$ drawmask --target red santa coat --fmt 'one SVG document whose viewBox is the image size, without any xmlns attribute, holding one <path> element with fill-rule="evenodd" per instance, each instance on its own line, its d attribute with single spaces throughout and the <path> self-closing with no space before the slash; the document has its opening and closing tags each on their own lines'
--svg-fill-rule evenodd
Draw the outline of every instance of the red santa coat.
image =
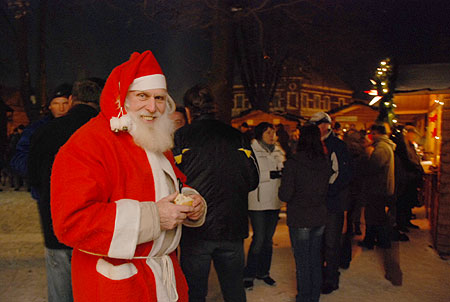
<svg viewBox="0 0 450 302">
<path fill-rule="evenodd" d="M 104 114 L 100 114 L 77 131 L 61 149 L 57 155 L 53 166 L 51 182 L 51 209 L 55 233 L 61 242 L 74 248 L 72 262 L 72 282 L 75 301 L 170 301 L 176 298 L 159 290 L 157 295 L 157 287 L 163 285 L 176 287 L 179 301 L 188 301 L 186 281 L 173 251 L 178 244 L 180 233 L 180 226 L 170 247 L 163 254 L 171 251 L 169 260 L 168 255 L 156 260 L 147 257 L 161 252 L 153 247 L 159 244 L 154 241 L 137 245 L 140 217 L 139 202 L 154 201 L 157 196 L 154 173 L 150 164 L 151 160 L 149 154 L 135 144 L 131 135 L 126 132 L 113 133 L 110 129 L 110 123 Z M 175 182 L 180 179 L 183 184 L 186 178 L 175 166 L 171 152 L 165 152 L 162 162 L 166 162 L 164 169 Z M 176 280 L 171 285 L 166 284 L 170 278 Z M 145 259 L 135 259 L 140 256 Z M 176 182 L 174 187 L 178 190 Z"/>
</svg>

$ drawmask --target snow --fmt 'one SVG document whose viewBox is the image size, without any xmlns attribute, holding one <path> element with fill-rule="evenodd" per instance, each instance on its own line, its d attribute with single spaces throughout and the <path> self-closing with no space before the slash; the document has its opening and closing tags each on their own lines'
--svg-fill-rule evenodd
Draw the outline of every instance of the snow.
<svg viewBox="0 0 450 302">
<path fill-rule="evenodd" d="M 352 301 L 385 302 L 391 301 L 426 302 L 450 302 L 450 260 L 442 259 L 431 246 L 431 239 L 428 222 L 425 217 L 425 208 L 413 209 L 419 219 L 412 221 L 421 227 L 420 231 L 412 229 L 408 235 L 411 241 L 398 243 L 401 267 L 403 271 L 403 285 L 397 288 L 384 278 L 381 256 L 377 250 L 364 250 L 353 244 L 353 260 L 348 270 L 341 270 L 340 289 L 328 295 L 321 295 L 321 301 L 326 302 Z M 46 281 L 43 240 L 36 203 L 30 196 L 29 192 L 22 190 L 17 192 L 2 186 L 4 192 L 0 192 L 0 302 L 40 302 L 47 301 Z M 266 286 L 261 280 L 255 280 L 254 290 L 247 292 L 247 301 L 295 301 L 296 288 L 294 259 L 291 250 L 285 216 L 282 214 L 274 238 L 274 251 L 271 275 L 278 283 L 275 287 Z M 212 268 L 207 302 L 223 302 L 217 277 Z M 245 246 L 247 250 L 251 239 L 246 239 Z M 360 240 L 363 236 L 357 236 L 354 241 Z"/>
</svg>

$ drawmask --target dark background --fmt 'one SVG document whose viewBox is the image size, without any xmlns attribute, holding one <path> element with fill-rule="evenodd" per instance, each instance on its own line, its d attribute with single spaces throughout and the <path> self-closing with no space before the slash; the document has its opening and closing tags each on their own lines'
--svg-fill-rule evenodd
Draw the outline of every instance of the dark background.
<svg viewBox="0 0 450 302">
<path fill-rule="evenodd" d="M 106 78 L 114 67 L 127 60 L 133 51 L 152 50 L 159 62 L 167 78 L 169 91 L 176 101 L 180 103 L 184 91 L 196 83 L 208 81 L 211 65 L 210 29 L 206 26 L 187 26 L 183 23 L 175 24 L 165 9 L 163 1 L 88 0 L 70 1 L 48 0 L 48 14 L 46 34 L 47 89 L 51 91 L 62 82 L 72 82 L 77 79 L 92 76 Z M 303 47 L 303 52 L 295 55 L 304 58 L 317 69 L 335 73 L 353 89 L 356 97 L 365 97 L 363 91 L 370 88 L 369 80 L 380 60 L 390 56 L 399 64 L 450 62 L 450 1 L 417 0 L 329 0 L 317 1 L 321 9 L 313 9 L 304 3 L 313 1 L 286 1 L 267 1 L 272 6 L 282 3 L 292 3 L 291 12 L 300 11 L 310 16 L 311 26 L 288 29 Z M 7 34 L 6 19 L 12 16 L 4 15 L 0 22 L 0 85 L 19 87 L 18 65 L 15 44 Z M 38 81 L 38 59 L 37 42 L 38 12 L 39 0 L 30 1 L 29 36 L 29 58 L 32 86 L 36 88 Z M 272 12 L 268 9 L 261 18 L 269 24 Z M 1 0 L 2 13 L 8 13 L 7 0 Z M 187 3 L 201 3 L 205 1 L 179 1 L 189 10 Z M 192 15 L 193 11 L 184 11 L 180 4 L 180 14 Z M 209 13 L 204 10 L 198 10 L 203 17 Z M 262 1 L 243 1 L 256 5 Z M 155 16 L 143 13 L 149 11 L 156 12 Z M 270 31 L 272 25 L 266 25 L 265 31 Z M 294 37 L 289 43 L 297 43 Z M 150 11 L 151 4 L 157 7 Z M 146 10 L 141 6 L 146 3 Z"/>
</svg>

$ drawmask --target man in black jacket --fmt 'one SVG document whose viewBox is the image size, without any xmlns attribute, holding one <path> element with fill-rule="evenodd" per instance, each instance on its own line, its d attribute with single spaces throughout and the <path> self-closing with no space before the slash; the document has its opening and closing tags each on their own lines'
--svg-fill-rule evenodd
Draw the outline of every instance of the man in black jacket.
<svg viewBox="0 0 450 302">
<path fill-rule="evenodd" d="M 184 97 L 184 103 L 193 122 L 178 130 L 175 135 L 174 155 L 178 166 L 187 177 L 187 184 L 197 190 L 206 200 L 208 207 L 205 223 L 199 228 L 184 228 L 181 243 L 181 265 L 186 277 L 189 287 L 189 302 L 205 301 L 207 295 L 209 271 L 212 259 L 218 276 L 224 301 L 233 302 L 247 301 L 243 284 L 244 254 L 243 239 L 248 237 L 248 193 L 258 187 L 259 179 L 257 163 L 248 139 L 236 129 L 219 121 L 214 118 L 215 105 L 210 89 L 204 86 L 198 85 L 187 91 Z"/>
<path fill-rule="evenodd" d="M 65 116 L 53 120 L 36 131 L 32 136 L 28 161 L 28 172 L 30 184 L 38 189 L 40 198 L 38 204 L 44 236 L 46 249 L 46 263 L 48 286 L 48 293 L 49 301 L 73 301 L 71 283 L 71 259 L 72 249 L 59 242 L 54 233 L 51 217 L 50 204 L 50 181 L 51 171 L 54 159 L 60 147 L 65 144 L 72 134 L 80 127 L 98 114 L 99 106 L 98 104 L 101 92 L 101 82 L 97 83 L 89 80 L 75 82 L 70 98 L 72 102 L 72 107 Z"/>
<path fill-rule="evenodd" d="M 350 154 L 345 143 L 335 135 L 331 129 L 331 119 L 329 115 L 324 112 L 317 112 L 310 118 L 309 122 L 318 126 L 321 132 L 321 137 L 331 161 L 333 172 L 329 182 L 329 187 L 327 195 L 327 208 L 328 212 L 324 235 L 323 253 L 324 267 L 322 294 L 328 294 L 339 288 L 339 269 L 341 246 L 341 237 L 347 205 L 349 184 L 351 180 L 350 158 Z"/>
</svg>

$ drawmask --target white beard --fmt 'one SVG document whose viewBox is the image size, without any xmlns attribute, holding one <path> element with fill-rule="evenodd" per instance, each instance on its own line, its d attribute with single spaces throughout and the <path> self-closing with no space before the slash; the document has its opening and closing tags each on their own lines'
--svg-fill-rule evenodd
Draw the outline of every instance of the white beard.
<svg viewBox="0 0 450 302">
<path fill-rule="evenodd" d="M 148 151 L 157 153 L 158 152 L 165 152 L 173 147 L 173 136 L 175 128 L 174 122 L 169 117 L 166 110 L 164 114 L 154 113 L 157 117 L 156 121 L 151 125 L 144 123 L 140 118 L 141 113 L 137 112 L 128 112 L 132 122 L 132 126 L 130 132 L 136 144 Z M 148 111 L 143 114 L 148 115 Z"/>
</svg>

